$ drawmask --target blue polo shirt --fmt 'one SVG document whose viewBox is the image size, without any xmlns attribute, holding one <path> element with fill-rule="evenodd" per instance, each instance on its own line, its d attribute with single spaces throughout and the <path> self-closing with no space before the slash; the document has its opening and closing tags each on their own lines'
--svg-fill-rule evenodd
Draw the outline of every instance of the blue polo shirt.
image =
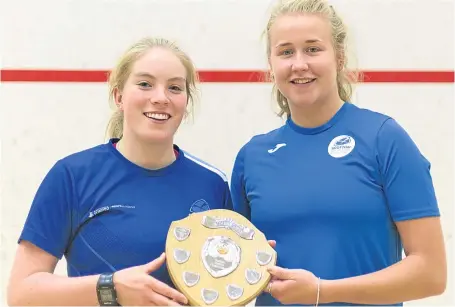
<svg viewBox="0 0 455 307">
<path fill-rule="evenodd" d="M 261 135 L 257 135 L 241 148 L 236 158 L 231 181 L 231 190 L 234 209 L 252 221 L 269 238 L 277 241 L 278 265 L 286 268 L 307 269 L 323 279 L 338 279 L 375 272 L 402 260 L 402 245 L 394 222 L 440 215 L 430 172 L 430 165 L 405 130 L 391 117 L 344 102 L 340 110 L 327 123 L 315 128 L 298 127 L 290 118 L 282 127 Z M 257 305 L 280 305 L 269 294 L 263 293 L 257 300 Z M 344 305 L 340 302 L 332 305 Z"/>
<path fill-rule="evenodd" d="M 36 194 L 19 240 L 27 240 L 59 259 L 65 256 L 67 263 L 67 272 L 69 276 L 82 276 L 117 271 L 128 267 L 145 264 L 160 256 L 165 250 L 165 243 L 168 230 L 172 221 L 183 219 L 193 212 L 199 212 L 211 209 L 232 209 L 230 194 L 226 177 L 221 171 L 175 146 L 178 157 L 171 165 L 158 170 L 148 170 L 130 162 L 113 147 L 114 139 L 109 142 L 71 155 L 60 160 L 52 167 L 43 180 Z M 168 284 L 173 285 L 165 266 L 151 275 Z"/>
</svg>

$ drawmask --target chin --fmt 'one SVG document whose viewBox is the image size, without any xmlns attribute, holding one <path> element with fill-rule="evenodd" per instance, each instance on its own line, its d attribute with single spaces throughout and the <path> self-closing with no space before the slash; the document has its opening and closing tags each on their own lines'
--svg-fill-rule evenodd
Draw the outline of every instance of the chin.
<svg viewBox="0 0 455 307">
<path fill-rule="evenodd" d="M 317 99 L 312 97 L 303 97 L 300 95 L 294 98 L 291 98 L 292 104 L 296 106 L 297 107 L 309 107 L 314 105 L 317 103 Z"/>
<path fill-rule="evenodd" d="M 172 143 L 173 134 L 169 132 L 165 131 L 155 131 L 151 132 L 142 134 L 142 138 L 145 142 L 152 143 L 165 143 L 171 141 Z"/>
</svg>

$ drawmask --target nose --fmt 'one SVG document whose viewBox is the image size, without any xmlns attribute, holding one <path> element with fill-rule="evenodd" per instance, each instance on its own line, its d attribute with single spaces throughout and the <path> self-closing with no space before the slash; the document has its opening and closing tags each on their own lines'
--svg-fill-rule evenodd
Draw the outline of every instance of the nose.
<svg viewBox="0 0 455 307">
<path fill-rule="evenodd" d="M 169 98 L 166 91 L 166 88 L 160 86 L 156 86 L 156 87 L 154 91 L 153 90 L 149 99 L 152 104 L 165 104 L 169 103 Z"/>
<path fill-rule="evenodd" d="M 292 70 L 295 71 L 304 71 L 308 70 L 308 60 L 306 55 L 300 52 L 299 51 L 293 59 L 292 66 Z"/>
</svg>

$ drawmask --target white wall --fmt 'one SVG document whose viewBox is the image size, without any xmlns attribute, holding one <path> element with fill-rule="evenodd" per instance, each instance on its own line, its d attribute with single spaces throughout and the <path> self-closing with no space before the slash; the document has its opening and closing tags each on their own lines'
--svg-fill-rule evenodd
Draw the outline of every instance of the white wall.
<svg viewBox="0 0 455 307">
<path fill-rule="evenodd" d="M 96 0 L 24 0 L 0 2 L 0 56 L 2 68 L 83 69 L 110 69 L 127 46 L 142 36 L 155 35 L 175 39 L 191 55 L 200 70 L 261 70 L 267 68 L 260 36 L 270 0 L 130 0 L 126 1 Z M 1 83 L 1 100 L 0 125 L 1 139 L 0 246 L 2 303 L 4 303 L 5 287 L 16 246 L 16 241 L 37 187 L 45 174 L 56 160 L 68 154 L 102 142 L 109 114 L 106 85 L 102 83 L 15 83 Z M 350 25 L 359 67 L 366 70 L 454 70 L 453 26 L 454 20 L 453 1 L 395 0 L 332 0 Z M 354 103 L 392 115 L 405 127 L 432 163 L 432 172 L 441 210 L 449 263 L 449 283 L 446 293 L 442 296 L 409 303 L 430 306 L 455 304 L 453 288 L 453 226 L 454 178 L 454 105 L 453 83 L 370 83 L 357 86 Z M 270 83 L 202 83 L 201 88 L 202 97 L 193 123 L 184 123 L 176 140 L 181 146 L 222 169 L 230 176 L 233 160 L 240 146 L 254 134 L 276 127 L 281 122 L 273 113 L 274 104 L 270 97 Z M 64 262 L 59 264 L 58 272 L 64 274 Z"/>
</svg>

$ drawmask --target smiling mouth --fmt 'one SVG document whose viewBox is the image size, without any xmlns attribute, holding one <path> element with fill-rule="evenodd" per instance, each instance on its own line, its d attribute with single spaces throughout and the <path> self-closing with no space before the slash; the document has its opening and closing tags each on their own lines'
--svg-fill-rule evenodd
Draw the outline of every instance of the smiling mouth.
<svg viewBox="0 0 455 307">
<path fill-rule="evenodd" d="M 296 84 L 308 84 L 313 82 L 317 79 L 315 78 L 298 78 L 291 80 L 291 83 Z"/>
<path fill-rule="evenodd" d="M 151 119 L 158 121 L 166 121 L 172 117 L 170 115 L 166 113 L 151 112 L 147 112 L 143 114 L 148 118 Z"/>
</svg>

